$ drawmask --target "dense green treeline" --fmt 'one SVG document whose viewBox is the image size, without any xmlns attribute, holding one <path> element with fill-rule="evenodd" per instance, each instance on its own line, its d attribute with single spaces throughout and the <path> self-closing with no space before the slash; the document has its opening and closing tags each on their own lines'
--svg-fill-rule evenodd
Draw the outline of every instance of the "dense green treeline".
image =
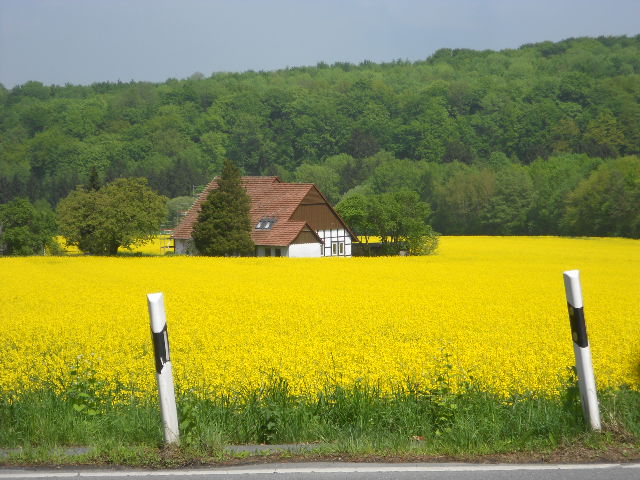
<svg viewBox="0 0 640 480">
<path fill-rule="evenodd" d="M 31 82 L 8 90 L 0 85 L 0 204 L 18 197 L 47 201 L 53 207 L 79 184 L 86 184 L 93 170 L 103 184 L 119 177 L 147 177 L 152 188 L 169 197 L 191 195 L 192 185 L 201 185 L 220 172 L 224 158 L 230 158 L 249 175 L 279 175 L 286 180 L 315 181 L 334 203 L 355 193 L 365 196 L 410 189 L 431 205 L 433 226 L 442 233 L 543 234 L 565 233 L 640 236 L 637 211 L 640 140 L 640 37 L 575 38 L 556 43 L 545 42 L 502 51 L 440 50 L 423 62 L 337 63 L 267 72 L 223 73 L 155 84 L 141 82 L 54 86 Z M 595 188 L 602 202 L 614 184 L 619 204 L 604 205 L 585 194 Z M 584 220 L 595 212 L 604 219 L 596 224 Z"/>
</svg>

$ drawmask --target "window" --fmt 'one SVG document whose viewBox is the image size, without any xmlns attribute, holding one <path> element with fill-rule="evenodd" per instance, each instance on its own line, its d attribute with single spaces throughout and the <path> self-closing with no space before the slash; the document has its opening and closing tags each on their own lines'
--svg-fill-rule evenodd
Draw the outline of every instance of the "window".
<svg viewBox="0 0 640 480">
<path fill-rule="evenodd" d="M 260 220 L 255 227 L 255 229 L 264 230 L 268 230 L 272 228 L 276 222 L 276 218 L 262 218 Z"/>
<path fill-rule="evenodd" d="M 265 256 L 267 257 L 271 256 L 271 248 L 269 247 L 265 247 Z"/>
<path fill-rule="evenodd" d="M 345 255 L 345 242 L 332 241 L 331 246 L 331 254 L 335 256 L 340 255 Z"/>
<path fill-rule="evenodd" d="M 275 255 L 276 257 L 280 257 L 281 255 L 281 249 L 279 248 L 275 248 Z"/>
</svg>

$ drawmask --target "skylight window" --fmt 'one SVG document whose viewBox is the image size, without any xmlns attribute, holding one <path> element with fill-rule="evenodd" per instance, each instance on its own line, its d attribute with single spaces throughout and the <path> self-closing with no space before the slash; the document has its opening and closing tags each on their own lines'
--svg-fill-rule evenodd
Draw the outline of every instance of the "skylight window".
<svg viewBox="0 0 640 480">
<path fill-rule="evenodd" d="M 262 218 L 258 223 L 255 228 L 259 230 L 267 230 L 271 229 L 276 222 L 276 218 Z"/>
</svg>

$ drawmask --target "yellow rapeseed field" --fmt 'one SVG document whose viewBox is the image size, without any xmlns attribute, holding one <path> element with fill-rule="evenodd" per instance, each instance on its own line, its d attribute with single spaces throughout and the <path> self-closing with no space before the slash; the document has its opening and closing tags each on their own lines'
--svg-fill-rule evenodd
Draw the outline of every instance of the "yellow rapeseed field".
<svg viewBox="0 0 640 480">
<path fill-rule="evenodd" d="M 203 396 L 244 391 L 279 377 L 286 379 L 296 393 L 313 393 L 327 384 L 353 385 L 356 381 L 377 384 L 387 391 L 411 381 L 430 387 L 439 373 L 449 372 L 454 382 L 473 381 L 484 389 L 504 395 L 527 392 L 554 396 L 574 361 L 562 275 L 563 270 L 579 268 L 582 274 L 587 322 L 598 387 L 640 386 L 640 242 L 636 240 L 503 237 L 442 237 L 436 256 L 335 259 L 150 257 L 104 258 L 79 256 L 57 257 L 0 258 L 0 393 L 11 398 L 31 389 L 52 388 L 62 392 L 79 376 L 96 380 L 102 396 L 124 402 L 133 396 L 150 397 L 156 392 L 146 293 L 165 292 L 169 336 L 177 388 Z"/>
<path fill-rule="evenodd" d="M 168 234 L 155 236 L 153 239 L 142 244 L 133 246 L 130 250 L 122 247 L 118 249 L 118 253 L 130 253 L 146 255 L 163 255 L 173 249 L 173 241 Z M 76 246 L 67 246 L 64 237 L 58 236 L 56 240 L 58 244 L 65 254 L 70 255 L 79 255 L 83 253 Z"/>
</svg>

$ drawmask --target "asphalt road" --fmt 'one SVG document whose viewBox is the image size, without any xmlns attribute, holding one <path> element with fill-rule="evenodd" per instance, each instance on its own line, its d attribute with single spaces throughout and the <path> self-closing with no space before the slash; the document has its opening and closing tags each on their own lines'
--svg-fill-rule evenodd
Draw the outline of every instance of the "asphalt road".
<svg viewBox="0 0 640 480">
<path fill-rule="evenodd" d="M 277 477 L 287 480 L 335 480 L 339 479 L 358 480 L 362 479 L 383 480 L 397 479 L 402 480 L 427 479 L 432 480 L 548 480 L 617 480 L 640 480 L 640 463 L 631 464 L 533 465 L 488 465 L 466 464 L 406 464 L 322 463 L 301 463 L 297 464 L 275 464 L 199 469 L 166 470 L 88 469 L 68 468 L 52 469 L 0 468 L 0 480 L 86 478 L 90 480 L 124 479 L 159 480 L 203 480 L 225 478 L 244 480 L 262 480 Z"/>
</svg>

